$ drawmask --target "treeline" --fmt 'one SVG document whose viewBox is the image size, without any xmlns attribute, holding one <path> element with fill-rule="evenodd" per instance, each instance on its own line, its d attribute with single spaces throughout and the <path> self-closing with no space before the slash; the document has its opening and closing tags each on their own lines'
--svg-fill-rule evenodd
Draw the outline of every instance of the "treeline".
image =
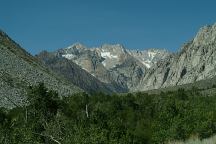
<svg viewBox="0 0 216 144">
<path fill-rule="evenodd" d="M 19 107 L 9 110 L 2 108 L 0 110 L 0 144 L 37 144 L 41 143 L 50 144 L 158 144 L 165 143 L 176 140 L 184 140 L 197 135 L 200 139 L 208 137 L 216 133 L 216 96 L 204 97 L 194 88 L 188 91 L 181 89 L 177 90 L 179 91 L 162 93 L 158 95 L 149 95 L 145 93 L 138 93 L 122 95 L 106 95 L 102 93 L 95 94 L 90 96 L 84 93 L 66 97 L 60 97 L 55 91 L 50 91 L 41 84 L 37 86 L 29 88 L 28 97 L 29 102 L 27 106 Z"/>
</svg>

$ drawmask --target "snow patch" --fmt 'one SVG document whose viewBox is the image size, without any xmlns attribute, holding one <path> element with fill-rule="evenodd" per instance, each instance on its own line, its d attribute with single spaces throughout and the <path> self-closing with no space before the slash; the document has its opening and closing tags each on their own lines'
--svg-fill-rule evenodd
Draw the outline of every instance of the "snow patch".
<svg viewBox="0 0 216 144">
<path fill-rule="evenodd" d="M 106 66 L 106 62 L 104 60 L 102 63 L 105 68 Z"/>
<path fill-rule="evenodd" d="M 115 68 L 117 66 L 115 65 L 114 65 L 110 68 Z"/>
<path fill-rule="evenodd" d="M 66 57 L 65 58 L 70 60 L 74 58 L 75 56 L 72 54 L 64 54 L 66 55 L 62 55 L 62 57 Z"/>
<path fill-rule="evenodd" d="M 110 52 L 101 52 L 101 56 L 104 58 L 117 58 L 119 57 L 115 55 L 111 55 Z"/>
<path fill-rule="evenodd" d="M 88 72 L 89 72 L 86 68 L 82 67 L 81 66 L 82 69 Z"/>
<path fill-rule="evenodd" d="M 94 78 L 95 76 L 95 75 L 91 73 L 90 73 Z"/>
<path fill-rule="evenodd" d="M 156 53 L 154 52 L 149 52 L 148 54 L 151 59 L 153 59 L 155 57 Z"/>
<path fill-rule="evenodd" d="M 148 63 L 143 61 L 141 62 L 148 68 L 150 68 L 152 66 Z"/>
</svg>

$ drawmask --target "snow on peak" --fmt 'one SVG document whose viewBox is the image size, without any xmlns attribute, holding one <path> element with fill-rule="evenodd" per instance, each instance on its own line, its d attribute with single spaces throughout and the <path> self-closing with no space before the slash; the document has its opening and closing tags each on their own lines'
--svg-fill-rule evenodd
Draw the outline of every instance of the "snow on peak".
<svg viewBox="0 0 216 144">
<path fill-rule="evenodd" d="M 143 64 L 144 65 L 148 68 L 152 67 L 151 66 L 151 63 L 149 63 L 146 61 L 141 61 Z"/>
<path fill-rule="evenodd" d="M 155 57 L 157 53 L 155 52 L 148 52 L 148 55 L 150 59 L 154 59 L 154 57 Z"/>
<path fill-rule="evenodd" d="M 61 56 L 63 57 L 70 60 L 74 58 L 75 56 L 72 54 L 65 54 Z"/>
<path fill-rule="evenodd" d="M 120 64 L 130 55 L 139 61 L 148 68 L 149 68 L 157 62 L 165 57 L 169 54 L 167 51 L 160 49 L 147 49 L 142 51 L 138 50 L 129 50 L 125 49 L 123 45 L 119 44 L 115 44 L 111 45 L 109 44 L 105 44 L 100 47 L 88 48 L 82 44 L 80 43 L 76 43 L 72 45 L 65 49 L 64 48 L 62 54 L 61 52 L 62 57 L 64 57 L 70 60 L 72 60 L 76 62 L 86 58 L 87 57 L 88 58 L 94 55 L 93 53 L 96 53 L 102 60 L 101 59 L 101 64 L 107 69 L 115 67 L 115 66 Z"/>
<path fill-rule="evenodd" d="M 137 59 L 148 68 L 149 68 L 153 65 L 158 61 L 161 59 L 163 59 L 167 54 L 168 56 L 168 52 L 166 50 L 156 49 L 149 49 L 141 51 L 137 50 L 128 50 L 129 54 L 131 55 Z"/>
<path fill-rule="evenodd" d="M 105 68 L 106 66 L 106 61 L 103 61 L 102 63 Z"/>
<path fill-rule="evenodd" d="M 109 59 L 115 58 L 115 59 L 119 57 L 117 55 L 113 55 L 109 52 L 103 52 L 105 51 L 101 52 L 101 56 L 104 58 L 111 58 Z"/>
</svg>

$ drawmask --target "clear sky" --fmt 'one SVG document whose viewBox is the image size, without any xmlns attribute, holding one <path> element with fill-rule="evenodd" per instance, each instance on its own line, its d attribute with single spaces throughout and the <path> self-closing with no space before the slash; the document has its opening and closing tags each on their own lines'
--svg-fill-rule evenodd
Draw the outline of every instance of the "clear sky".
<svg viewBox="0 0 216 144">
<path fill-rule="evenodd" d="M 171 51 L 175 51 L 184 43 L 193 38 L 200 27 L 208 24 L 212 24 L 216 22 L 216 0 L 0 0 L 0 28 L 4 31 L 28 51 L 33 54 L 35 54 L 43 50 L 53 51 L 57 49 L 66 47 L 76 42 L 82 43 L 89 47 L 98 46 L 102 45 L 104 43 L 109 43 L 113 44 L 118 43 L 122 44 L 126 47 L 132 49 L 165 48 Z"/>
</svg>

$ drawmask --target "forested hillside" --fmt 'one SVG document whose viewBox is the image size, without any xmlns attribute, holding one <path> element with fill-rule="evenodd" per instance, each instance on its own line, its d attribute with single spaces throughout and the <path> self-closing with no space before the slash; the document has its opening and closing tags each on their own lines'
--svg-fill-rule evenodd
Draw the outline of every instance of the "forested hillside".
<svg viewBox="0 0 216 144">
<path fill-rule="evenodd" d="M 162 92 L 161 94 L 153 95 L 142 93 L 109 96 L 101 93 L 90 95 L 83 93 L 61 98 L 56 92 L 50 91 L 41 84 L 35 87 L 29 87 L 28 96 L 29 105 L 22 107 L 17 107 L 11 110 L 0 108 L 0 143 L 3 144 L 43 143 L 50 144 L 96 144 L 152 144 L 167 143 L 171 141 L 181 140 L 185 140 L 193 136 L 197 136 L 201 139 L 211 137 L 216 131 L 216 95 L 205 97 L 200 94 L 198 89 L 194 88 L 186 91 L 182 89 L 171 92 Z"/>
</svg>

